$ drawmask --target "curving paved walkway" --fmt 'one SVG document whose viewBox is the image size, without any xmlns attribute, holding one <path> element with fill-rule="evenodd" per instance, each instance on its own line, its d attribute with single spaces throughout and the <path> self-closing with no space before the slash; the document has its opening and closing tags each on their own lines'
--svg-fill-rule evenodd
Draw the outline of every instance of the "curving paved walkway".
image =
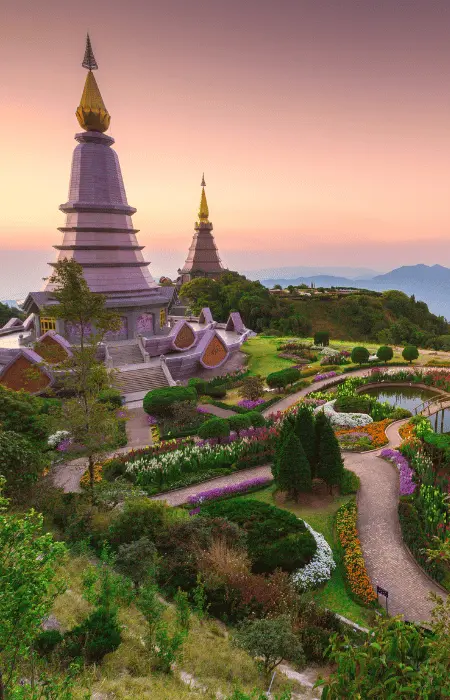
<svg viewBox="0 0 450 700">
<path fill-rule="evenodd" d="M 429 600 L 429 593 L 433 592 L 445 596 L 440 588 L 432 582 L 418 566 L 403 543 L 397 510 L 399 494 L 399 479 L 396 467 L 380 457 L 381 450 L 365 453 L 345 453 L 345 466 L 355 472 L 360 478 L 361 486 L 358 496 L 358 530 L 368 573 L 374 587 L 378 585 L 389 591 L 389 614 L 403 614 L 405 619 L 417 622 L 430 621 L 433 602 Z M 398 430 L 403 422 L 390 425 L 386 431 L 390 443 L 384 447 L 396 448 L 401 442 Z M 384 605 L 385 599 L 379 599 Z"/>
</svg>

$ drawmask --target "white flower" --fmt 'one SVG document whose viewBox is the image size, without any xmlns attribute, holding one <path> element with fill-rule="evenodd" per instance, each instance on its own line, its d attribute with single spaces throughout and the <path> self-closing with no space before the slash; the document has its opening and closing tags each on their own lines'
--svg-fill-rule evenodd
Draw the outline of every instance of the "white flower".
<svg viewBox="0 0 450 700">
<path fill-rule="evenodd" d="M 56 447 L 64 440 L 70 437 L 70 433 L 67 431 L 63 430 L 59 430 L 53 434 L 48 437 L 47 444 L 51 447 Z"/>
<path fill-rule="evenodd" d="M 331 574 L 336 565 L 333 556 L 332 549 L 325 539 L 323 535 L 313 530 L 308 523 L 304 522 L 305 526 L 315 538 L 317 545 L 317 550 L 310 562 L 305 566 L 297 571 L 292 575 L 292 579 L 296 586 L 302 591 L 310 590 L 317 587 L 331 578 Z"/>
<path fill-rule="evenodd" d="M 315 414 L 322 410 L 330 420 L 332 425 L 345 428 L 362 427 L 374 421 L 368 414 L 360 413 L 338 413 L 334 409 L 335 400 L 328 402 L 325 404 L 316 408 L 314 412 Z"/>
</svg>

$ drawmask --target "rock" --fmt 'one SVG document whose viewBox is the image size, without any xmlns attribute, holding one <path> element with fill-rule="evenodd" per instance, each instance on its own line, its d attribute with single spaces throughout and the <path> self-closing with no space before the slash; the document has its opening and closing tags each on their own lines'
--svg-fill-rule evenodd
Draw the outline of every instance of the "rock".
<svg viewBox="0 0 450 700">
<path fill-rule="evenodd" d="M 48 631 L 53 630 L 60 631 L 62 630 L 62 626 L 55 616 L 51 614 L 43 621 L 41 626 L 44 631 Z"/>
</svg>

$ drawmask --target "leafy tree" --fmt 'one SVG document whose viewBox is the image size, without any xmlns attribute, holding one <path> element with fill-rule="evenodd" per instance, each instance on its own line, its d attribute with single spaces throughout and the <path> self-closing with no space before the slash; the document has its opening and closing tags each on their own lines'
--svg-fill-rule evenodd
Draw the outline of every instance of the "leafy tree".
<svg viewBox="0 0 450 700">
<path fill-rule="evenodd" d="M 286 658 L 301 664 L 304 659 L 303 650 L 299 639 L 292 631 L 290 620 L 285 615 L 274 619 L 260 619 L 247 622 L 235 633 L 234 643 L 255 658 L 259 660 L 264 671 L 268 675 Z"/>
<path fill-rule="evenodd" d="M 296 434 L 299 439 L 309 463 L 312 469 L 314 464 L 315 446 L 315 430 L 314 417 L 312 412 L 306 405 L 300 405 L 294 420 L 294 427 Z"/>
<path fill-rule="evenodd" d="M 388 346 L 383 346 L 379 347 L 376 354 L 380 361 L 384 361 L 386 363 L 392 359 L 394 354 L 392 348 Z"/>
<path fill-rule="evenodd" d="M 0 302 L 0 328 L 4 326 L 11 318 L 18 318 L 22 320 L 25 318 L 24 312 L 16 307 L 11 307 L 7 305 Z"/>
<path fill-rule="evenodd" d="M 366 347 L 361 346 L 357 346 L 353 348 L 351 355 L 352 362 L 362 365 L 363 363 L 368 362 L 370 354 Z"/>
<path fill-rule="evenodd" d="M 62 564 L 66 550 L 64 544 L 54 541 L 52 535 L 43 532 L 43 517 L 34 511 L 24 514 L 10 514 L 5 512 L 8 503 L 1 495 L 5 482 L 0 478 L 0 697 L 21 697 L 18 676 L 22 665 L 32 662 L 34 644 L 41 631 L 42 620 L 49 614 L 55 599 L 64 589 L 64 585 L 57 573 L 58 566 Z M 36 679 L 32 679 L 32 687 L 35 687 Z"/>
<path fill-rule="evenodd" d="M 187 387 L 181 386 L 174 386 L 150 390 L 145 396 L 143 402 L 143 407 L 145 412 L 151 415 L 164 416 L 172 416 L 173 408 L 176 403 L 187 402 L 197 402 L 197 394 L 196 389 L 192 386 Z"/>
<path fill-rule="evenodd" d="M 318 472 L 318 476 L 323 479 L 328 486 L 331 494 L 332 487 L 341 483 L 344 467 L 339 444 L 330 421 L 326 419 L 321 428 L 320 442 L 319 447 Z"/>
<path fill-rule="evenodd" d="M 409 346 L 404 347 L 402 354 L 403 358 L 411 364 L 413 360 L 414 360 L 418 359 L 419 355 L 419 353 L 417 347 L 412 345 L 407 345 Z"/>
<path fill-rule="evenodd" d="M 335 634 L 331 641 L 330 660 L 338 666 L 327 680 L 319 680 L 316 686 L 322 686 L 324 700 L 334 700 L 348 698 L 421 698 L 428 700 L 442 700 L 448 697 L 449 645 L 450 620 L 448 603 L 441 601 L 435 609 L 435 620 L 432 625 L 434 634 L 431 638 L 426 637 L 416 626 L 402 621 L 399 617 L 386 619 L 378 618 L 372 627 L 372 635 L 358 645 L 353 645 L 347 637 L 341 638 Z"/>
<path fill-rule="evenodd" d="M 97 359 L 97 344 L 101 342 L 108 331 L 119 330 L 121 322 L 119 317 L 106 309 L 106 296 L 91 292 L 83 276 L 83 268 L 76 261 L 65 259 L 56 263 L 50 282 L 54 285 L 53 295 L 58 303 L 46 310 L 48 314 L 76 326 L 78 333 L 78 344 L 72 346 L 73 356 L 61 363 L 63 387 L 75 396 L 64 402 L 61 417 L 61 423 L 77 443 L 83 445 L 88 461 L 91 495 L 94 487 L 94 466 L 98 456 L 109 449 L 111 444 L 116 442 L 118 434 L 118 423 L 113 411 L 109 405 L 102 402 L 99 396 L 101 392 L 110 387 L 110 379 L 104 364 Z"/>
<path fill-rule="evenodd" d="M 118 549 L 117 558 L 115 564 L 118 571 L 131 579 L 136 588 L 150 575 L 154 573 L 157 557 L 156 546 L 146 537 L 142 537 L 134 542 L 122 544 Z"/>
<path fill-rule="evenodd" d="M 5 493 L 16 500 L 20 500 L 23 491 L 36 482 L 46 463 L 44 456 L 31 442 L 21 435 L 11 431 L 0 432 L 0 473 L 6 478 Z"/>
<path fill-rule="evenodd" d="M 242 398 L 252 400 L 257 400 L 263 395 L 264 391 L 264 379 L 259 375 L 252 376 L 248 376 L 243 378 L 241 382 L 241 386 L 239 388 L 239 394 Z"/>
<path fill-rule="evenodd" d="M 283 441 L 280 447 L 280 452 L 277 461 L 277 472 L 276 483 L 281 490 L 287 492 L 289 498 L 296 500 L 301 492 L 310 491 L 312 486 L 311 477 L 311 469 L 300 441 L 292 430 Z"/>
</svg>

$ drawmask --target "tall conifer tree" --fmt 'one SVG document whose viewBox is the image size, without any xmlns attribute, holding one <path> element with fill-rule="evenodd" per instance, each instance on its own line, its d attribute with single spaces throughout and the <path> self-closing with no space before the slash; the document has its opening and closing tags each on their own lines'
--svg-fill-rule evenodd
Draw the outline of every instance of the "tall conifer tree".
<svg viewBox="0 0 450 700">
<path fill-rule="evenodd" d="M 281 446 L 278 461 L 278 472 L 276 482 L 280 489 L 287 492 L 288 497 L 297 500 L 300 493 L 311 490 L 311 469 L 300 441 L 295 433 L 292 430 L 285 438 Z"/>
<path fill-rule="evenodd" d="M 295 423 L 294 425 L 296 434 L 300 441 L 311 468 L 313 470 L 315 451 L 315 432 L 314 417 L 311 411 L 307 406 L 304 405 L 299 408 L 295 418 Z"/>
<path fill-rule="evenodd" d="M 331 494 L 332 487 L 341 483 L 344 467 L 339 444 L 330 421 L 326 418 L 322 427 L 320 437 L 318 468 L 318 476 L 326 482 Z"/>
</svg>

